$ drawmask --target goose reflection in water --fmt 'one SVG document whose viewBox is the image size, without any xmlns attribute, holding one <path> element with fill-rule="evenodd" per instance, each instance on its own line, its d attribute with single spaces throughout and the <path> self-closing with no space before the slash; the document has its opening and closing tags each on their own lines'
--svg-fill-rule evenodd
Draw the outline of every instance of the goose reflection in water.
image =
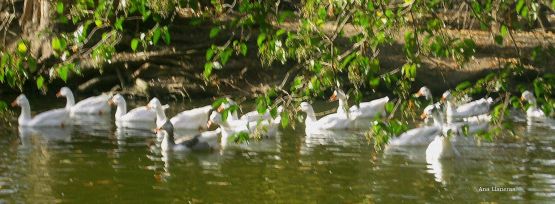
<svg viewBox="0 0 555 204">
<path fill-rule="evenodd" d="M 77 131 L 83 134 L 95 136 L 106 136 L 110 135 L 110 130 L 111 132 L 112 126 L 111 117 L 106 114 L 102 115 L 75 115 L 72 117 L 73 123 Z"/>
<path fill-rule="evenodd" d="M 71 142 L 71 134 L 74 128 L 70 126 L 62 128 L 56 127 L 22 127 L 20 126 L 18 130 L 21 141 L 23 146 L 27 146 L 31 140 L 35 137 L 39 139 L 39 141 L 44 142 Z"/>
<path fill-rule="evenodd" d="M 305 139 L 302 147 L 301 148 L 301 154 L 310 154 L 315 148 L 323 146 L 341 146 L 345 147 L 347 146 L 360 144 L 361 136 L 357 135 L 355 131 L 341 130 L 312 130 L 309 132 L 305 131 L 306 135 L 305 134 Z"/>
<path fill-rule="evenodd" d="M 198 152 L 182 152 L 162 151 L 159 146 L 151 145 L 150 150 L 146 157 L 155 163 L 146 169 L 152 170 L 156 179 L 163 182 L 166 182 L 174 176 L 185 175 L 181 173 L 184 170 L 196 167 L 203 172 L 207 174 L 222 175 L 222 168 L 221 166 L 226 157 L 222 156 L 219 151 L 214 150 Z"/>
</svg>

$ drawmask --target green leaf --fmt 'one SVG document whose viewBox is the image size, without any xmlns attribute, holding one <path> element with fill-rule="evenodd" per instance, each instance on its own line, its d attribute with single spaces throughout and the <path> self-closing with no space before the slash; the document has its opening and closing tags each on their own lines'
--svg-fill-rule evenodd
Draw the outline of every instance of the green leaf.
<svg viewBox="0 0 555 204">
<path fill-rule="evenodd" d="M 232 49 L 225 49 L 220 55 L 220 57 L 222 65 L 225 65 L 229 59 L 233 51 Z"/>
<path fill-rule="evenodd" d="M 262 33 L 258 36 L 257 41 L 257 45 L 260 47 L 266 38 L 266 34 Z"/>
<path fill-rule="evenodd" d="M 247 54 L 247 51 L 248 49 L 246 44 L 245 43 L 241 43 L 240 46 L 240 53 L 244 56 L 248 55 Z"/>
<path fill-rule="evenodd" d="M 171 41 L 170 36 L 169 30 L 167 26 L 164 26 L 162 30 L 164 34 L 162 37 L 166 44 L 169 45 Z"/>
<path fill-rule="evenodd" d="M 282 111 L 280 115 L 281 117 L 281 124 L 283 128 L 287 127 L 289 123 L 289 117 L 288 112 L 284 110 L 285 111 Z"/>
<path fill-rule="evenodd" d="M 508 35 L 508 30 L 507 26 L 503 25 L 502 24 L 500 31 L 500 35 L 504 38 Z"/>
<path fill-rule="evenodd" d="M 356 57 L 357 54 L 355 53 L 353 53 L 349 55 L 343 60 L 342 61 L 339 68 L 341 69 L 339 70 L 342 70 L 352 61 L 354 57 Z"/>
<path fill-rule="evenodd" d="M 99 27 L 100 27 L 104 24 L 103 23 L 100 19 L 98 19 L 94 21 L 96 26 Z"/>
<path fill-rule="evenodd" d="M 213 27 L 210 31 L 209 37 L 212 38 L 216 37 L 220 31 L 221 29 L 217 27 Z"/>
<path fill-rule="evenodd" d="M 59 1 L 58 1 L 56 6 L 56 10 L 59 15 L 62 15 L 64 10 L 64 6 L 63 2 Z"/>
<path fill-rule="evenodd" d="M 525 0 L 518 0 L 518 1 L 515 8 L 517 12 L 518 13 L 520 14 L 525 3 Z"/>
<path fill-rule="evenodd" d="M 272 118 L 276 118 L 278 113 L 277 110 L 278 109 L 274 107 L 270 109 L 270 114 Z"/>
<path fill-rule="evenodd" d="M 375 88 L 379 85 L 380 79 L 379 77 L 374 77 L 376 78 L 372 78 L 369 83 L 371 87 L 372 86 L 374 88 Z"/>
<path fill-rule="evenodd" d="M 41 76 L 39 76 L 36 81 L 37 87 L 38 89 L 42 89 L 44 81 L 44 78 Z"/>
<path fill-rule="evenodd" d="M 30 57 L 29 59 L 28 57 L 28 66 L 31 73 L 34 73 L 36 71 L 37 67 L 37 62 L 34 58 Z"/>
<path fill-rule="evenodd" d="M 153 44 L 156 45 L 157 45 L 158 42 L 161 36 L 161 29 L 157 27 L 157 28 L 154 29 L 153 34 L 152 41 L 153 39 Z"/>
<path fill-rule="evenodd" d="M 67 81 L 68 73 L 68 67 L 67 65 L 63 65 L 57 69 L 58 75 L 65 83 Z"/>
<path fill-rule="evenodd" d="M 229 109 L 224 109 L 221 114 L 222 115 L 222 119 L 223 121 L 227 121 L 227 119 L 229 115 Z"/>
<path fill-rule="evenodd" d="M 59 51 L 61 51 L 62 48 L 60 40 L 58 37 L 54 37 L 52 40 L 51 45 L 52 43 L 52 49 Z"/>
<path fill-rule="evenodd" d="M 213 48 L 209 48 L 206 52 L 206 56 L 205 57 L 207 61 L 210 61 L 212 58 L 214 54 L 214 50 Z"/>
<path fill-rule="evenodd" d="M 283 29 L 279 29 L 276 33 L 275 35 L 278 37 L 286 33 L 287 32 Z"/>
<path fill-rule="evenodd" d="M 456 90 L 459 91 L 463 90 L 473 85 L 472 84 L 472 83 L 468 81 L 464 81 L 466 82 L 463 82 L 459 84 L 456 86 Z"/>
<path fill-rule="evenodd" d="M 123 31 L 123 25 L 124 19 L 125 18 L 121 17 L 117 19 L 114 24 L 114 27 L 116 30 Z"/>
<path fill-rule="evenodd" d="M 387 102 L 385 106 L 385 111 L 386 109 L 387 113 L 391 113 L 392 112 L 394 108 L 394 104 L 390 102 Z"/>
<path fill-rule="evenodd" d="M 221 98 L 213 102 L 212 107 L 213 109 L 217 109 L 218 108 L 225 102 L 227 102 L 227 98 Z"/>
<path fill-rule="evenodd" d="M 133 38 L 131 42 L 131 49 L 134 51 L 136 51 L 139 43 L 139 39 L 135 38 Z"/>
<path fill-rule="evenodd" d="M 267 106 L 266 101 L 263 97 L 259 97 L 256 99 L 257 107 L 257 112 L 260 114 L 264 114 L 266 112 Z"/>
<path fill-rule="evenodd" d="M 204 70 L 203 74 L 206 79 L 208 79 L 212 73 L 213 65 L 213 63 L 211 62 L 207 62 L 207 64 L 206 62 L 204 66 Z"/>
<path fill-rule="evenodd" d="M 26 44 L 22 41 L 21 40 L 18 44 L 18 49 L 17 47 L 18 52 L 22 54 L 26 53 L 28 49 Z"/>
</svg>

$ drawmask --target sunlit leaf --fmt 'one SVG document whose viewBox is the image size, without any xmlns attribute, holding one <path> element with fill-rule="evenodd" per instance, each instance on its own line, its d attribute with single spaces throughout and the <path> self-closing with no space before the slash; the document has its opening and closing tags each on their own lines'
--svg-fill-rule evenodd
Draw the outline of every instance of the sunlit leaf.
<svg viewBox="0 0 555 204">
<path fill-rule="evenodd" d="M 135 38 L 131 40 L 131 49 L 134 51 L 136 51 L 139 43 L 139 39 Z"/>
<path fill-rule="evenodd" d="M 266 38 L 266 34 L 262 33 L 258 35 L 257 40 L 257 45 L 260 47 Z"/>
<path fill-rule="evenodd" d="M 64 6 L 63 2 L 59 1 L 58 1 L 56 5 L 56 10 L 59 15 L 63 14 L 64 10 Z"/>
<path fill-rule="evenodd" d="M 472 84 L 472 83 L 468 81 L 464 81 L 466 82 L 463 82 L 457 85 L 456 88 L 457 91 L 461 91 L 473 85 Z"/>
<path fill-rule="evenodd" d="M 158 28 L 158 27 L 154 29 L 152 39 L 154 45 L 158 45 L 157 44 L 161 36 L 161 32 L 162 32 L 160 28 Z"/>
<path fill-rule="evenodd" d="M 213 66 L 212 62 L 209 62 L 205 63 L 204 67 L 204 71 L 203 74 L 205 78 L 209 78 L 212 73 Z"/>
<path fill-rule="evenodd" d="M 42 89 L 44 81 L 44 78 L 41 76 L 39 76 L 36 80 L 36 84 L 38 89 Z"/>
<path fill-rule="evenodd" d="M 217 36 L 221 29 L 218 27 L 214 27 L 210 30 L 209 37 L 212 38 L 213 38 Z"/>
<path fill-rule="evenodd" d="M 26 44 L 22 41 L 21 40 L 18 44 L 18 48 L 17 48 L 19 53 L 23 53 L 22 54 L 27 52 L 28 49 Z"/>
</svg>

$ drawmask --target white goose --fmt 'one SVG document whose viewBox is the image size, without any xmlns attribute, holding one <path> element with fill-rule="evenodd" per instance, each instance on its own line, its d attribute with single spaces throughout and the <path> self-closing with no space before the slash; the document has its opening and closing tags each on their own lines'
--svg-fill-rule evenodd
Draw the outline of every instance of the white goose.
<svg viewBox="0 0 555 204">
<path fill-rule="evenodd" d="M 385 105 L 389 100 L 388 96 L 381 98 L 377 99 L 367 102 L 362 102 L 358 105 L 354 105 L 349 108 L 347 113 L 346 109 L 347 99 L 347 95 L 341 90 L 339 89 L 334 91 L 333 95 L 330 97 L 330 101 L 339 100 L 339 106 L 337 110 L 337 114 L 341 116 L 345 116 L 350 117 L 355 119 L 360 118 L 368 118 L 374 117 L 379 114 L 385 114 Z"/>
<path fill-rule="evenodd" d="M 62 96 L 67 98 L 66 109 L 70 111 L 70 115 L 73 116 L 79 114 L 100 114 L 100 115 L 109 113 L 111 110 L 111 108 L 107 102 L 111 97 L 105 94 L 97 96 L 90 97 L 75 103 L 75 99 L 73 94 L 71 90 L 66 87 L 62 87 L 56 95 L 58 97 L 62 97 Z"/>
<path fill-rule="evenodd" d="M 205 127 L 203 126 L 207 123 L 209 114 L 212 109 L 212 105 L 207 105 L 209 106 L 198 107 L 200 108 L 195 108 L 190 110 L 184 111 L 171 118 L 170 120 L 174 125 L 176 129 L 201 129 Z"/>
<path fill-rule="evenodd" d="M 427 146 L 426 153 L 426 160 L 428 163 L 432 163 L 439 160 L 444 159 L 449 159 L 461 156 L 457 150 L 449 139 L 447 134 L 445 134 L 441 133 L 436 135 L 432 142 Z M 432 111 L 432 117 L 436 117 L 437 113 L 438 112 Z M 443 124 L 439 125 L 443 126 Z"/>
<path fill-rule="evenodd" d="M 424 86 L 419 89 L 419 91 L 414 95 L 417 97 L 422 97 L 422 96 L 426 98 L 424 99 L 431 101 L 431 104 L 433 104 L 433 97 L 431 91 L 425 86 Z"/>
<path fill-rule="evenodd" d="M 438 102 L 434 103 L 433 101 L 433 97 L 431 91 L 425 86 L 424 86 L 419 89 L 419 91 L 414 95 L 417 97 L 423 97 L 427 100 L 429 101 L 429 105 L 425 107 L 424 112 L 426 112 L 430 110 L 435 107 L 441 107 L 441 104 Z M 421 119 L 424 119 L 424 123 L 427 124 L 431 123 L 430 117 L 421 117 Z M 443 111 L 439 111 L 441 112 L 439 113 L 442 118 L 446 117 L 445 116 Z"/>
<path fill-rule="evenodd" d="M 431 113 L 433 120 L 433 125 L 420 127 L 409 130 L 394 138 L 389 141 L 387 147 L 402 146 L 425 146 L 430 144 L 434 139 L 437 135 L 441 135 L 442 131 L 443 125 L 440 118 Z M 427 106 L 421 116 L 422 118 L 427 117 L 429 113 L 433 112 L 434 106 L 432 105 Z"/>
<path fill-rule="evenodd" d="M 153 110 L 150 110 L 145 106 L 138 107 L 127 112 L 127 105 L 125 99 L 120 94 L 116 94 L 107 102 L 110 104 L 115 104 L 117 107 L 115 114 L 116 126 L 119 127 L 138 129 L 146 129 L 151 130 L 155 128 L 156 114 Z"/>
<path fill-rule="evenodd" d="M 169 120 L 172 124 L 175 129 L 183 129 L 198 130 L 203 129 L 208 121 L 208 115 L 212 108 L 210 105 L 202 107 L 193 109 L 182 112 L 173 117 Z M 169 106 L 165 105 L 163 106 L 157 98 L 153 98 L 146 106 L 152 109 L 156 112 L 156 122 L 158 128 L 165 123 L 167 119 L 164 110 Z"/>
<path fill-rule="evenodd" d="M 218 111 L 213 111 L 210 116 L 207 125 L 207 129 L 208 127 L 209 129 L 212 124 L 218 124 L 221 132 L 221 146 L 225 147 L 228 143 L 230 137 L 237 133 L 244 132 L 249 133 L 251 132 L 248 127 L 248 122 L 243 120 L 228 120 L 224 121 L 222 117 L 221 113 L 217 112 Z"/>
<path fill-rule="evenodd" d="M 165 114 L 165 109 L 169 108 L 169 106 L 167 105 L 161 105 L 161 102 L 155 97 L 153 97 L 146 106 L 148 110 L 152 110 L 155 112 L 156 116 L 156 126 L 157 128 L 162 126 L 163 125 L 167 122 L 167 118 Z"/>
<path fill-rule="evenodd" d="M 209 131 L 203 132 L 191 138 L 187 138 L 186 140 L 176 141 L 174 137 L 174 128 L 171 122 L 167 121 L 157 129 L 156 127 L 156 132 L 163 135 L 163 138 L 161 144 L 161 149 L 166 152 L 169 151 L 203 151 L 212 150 L 220 148 L 219 141 L 218 142 L 219 137 L 220 129 L 217 129 L 213 131 Z"/>
<path fill-rule="evenodd" d="M 460 157 L 460 154 L 451 142 L 446 136 L 440 134 L 435 137 L 433 141 L 429 144 L 426 150 L 426 160 L 428 163 L 432 163 L 435 161 L 443 159 L 450 159 L 458 157 Z"/>
<path fill-rule="evenodd" d="M 315 113 L 312 106 L 306 102 L 302 102 L 300 105 L 300 109 L 307 114 L 305 121 L 305 130 L 307 133 L 319 130 L 334 130 L 344 129 L 348 129 L 353 120 L 345 117 L 340 116 L 337 114 L 330 114 L 323 117 L 319 119 L 316 119 Z"/>
<path fill-rule="evenodd" d="M 521 100 L 524 101 L 528 102 L 530 105 L 526 111 L 526 114 L 528 118 L 543 118 L 545 117 L 545 113 L 539 108 L 538 108 L 536 99 L 534 95 L 534 94 L 529 91 L 524 91 L 521 96 Z"/>
<path fill-rule="evenodd" d="M 19 126 L 28 127 L 63 127 L 70 124 L 69 112 L 62 108 L 46 111 L 36 115 L 35 117 L 31 117 L 31 111 L 29 102 L 25 95 L 21 94 L 10 104 L 14 107 L 17 106 L 21 106 L 21 113 L 18 118 L 18 122 Z"/>
<path fill-rule="evenodd" d="M 476 116 L 465 118 L 460 122 L 454 122 L 446 124 L 442 124 L 444 133 L 450 132 L 455 133 L 460 136 L 464 136 L 463 133 L 464 126 L 468 126 L 467 132 L 469 135 L 476 133 L 480 131 L 487 130 L 489 126 L 489 123 L 491 119 L 490 115 L 479 115 L 481 116 Z M 428 105 L 424 110 L 420 117 L 427 123 L 428 123 L 431 117 L 433 117 L 432 111 L 439 106 L 435 105 Z M 436 120 L 438 119 L 434 119 L 434 121 Z"/>
<path fill-rule="evenodd" d="M 442 96 L 442 101 L 446 102 L 446 115 L 449 122 L 455 118 L 463 118 L 481 115 L 489 113 L 490 107 L 493 103 L 492 97 L 487 99 L 483 98 L 463 104 L 456 106 L 452 101 L 452 97 L 450 91 L 446 91 Z"/>
</svg>

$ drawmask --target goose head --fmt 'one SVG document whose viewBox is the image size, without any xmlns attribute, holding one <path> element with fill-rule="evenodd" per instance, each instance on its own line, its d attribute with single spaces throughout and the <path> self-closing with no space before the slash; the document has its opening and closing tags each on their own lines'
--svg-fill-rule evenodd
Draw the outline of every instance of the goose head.
<svg viewBox="0 0 555 204">
<path fill-rule="evenodd" d="M 110 105 L 115 105 L 117 106 L 125 104 L 125 100 L 124 97 L 119 94 L 114 95 L 108 102 Z"/>
<path fill-rule="evenodd" d="M 434 109 L 434 105 L 429 105 L 424 108 L 423 112 L 420 117 L 422 118 L 420 119 L 426 119 L 432 116 L 433 113 L 432 113 Z"/>
<path fill-rule="evenodd" d="M 174 128 L 173 124 L 169 121 L 166 121 L 164 124 L 159 127 L 155 129 L 156 134 L 160 134 L 164 136 L 163 137 L 161 147 L 163 151 L 165 151 L 170 150 L 175 143 L 174 136 Z"/>
<path fill-rule="evenodd" d="M 314 110 L 313 109 L 311 105 L 307 102 L 302 102 L 299 107 L 301 111 L 305 112 L 309 112 Z"/>
<path fill-rule="evenodd" d="M 19 95 L 11 104 L 12 107 L 18 106 L 22 107 L 29 106 L 29 102 L 25 95 L 23 94 Z"/>
<path fill-rule="evenodd" d="M 423 96 L 427 99 L 425 100 L 430 100 L 432 99 L 432 95 L 430 90 L 425 86 L 424 86 L 419 89 L 419 90 L 415 95 L 416 97 L 420 97 Z"/>
<path fill-rule="evenodd" d="M 66 97 L 70 95 L 71 94 L 72 96 L 72 91 L 67 87 L 63 87 L 57 92 L 56 96 L 59 97 Z"/>
<path fill-rule="evenodd" d="M 330 96 L 329 101 L 343 100 L 347 100 L 347 95 L 340 89 L 336 89 L 333 93 L 331 97 Z"/>
<path fill-rule="evenodd" d="M 223 122 L 222 117 L 220 112 L 216 110 L 217 111 L 212 111 L 211 115 L 210 113 L 209 119 L 206 126 L 209 128 L 213 125 L 211 124 L 216 124 L 221 125 Z"/>
<path fill-rule="evenodd" d="M 441 99 L 442 102 L 447 102 L 451 100 L 452 98 L 451 92 L 448 90 L 449 91 L 444 92 Z"/>
<path fill-rule="evenodd" d="M 526 101 L 533 104 L 534 103 L 536 103 L 536 99 L 533 93 L 529 91 L 524 91 L 521 96 L 521 101 Z"/>
<path fill-rule="evenodd" d="M 155 109 L 162 108 L 161 102 L 155 97 L 151 99 L 147 105 L 147 108 L 150 109 Z"/>
</svg>

